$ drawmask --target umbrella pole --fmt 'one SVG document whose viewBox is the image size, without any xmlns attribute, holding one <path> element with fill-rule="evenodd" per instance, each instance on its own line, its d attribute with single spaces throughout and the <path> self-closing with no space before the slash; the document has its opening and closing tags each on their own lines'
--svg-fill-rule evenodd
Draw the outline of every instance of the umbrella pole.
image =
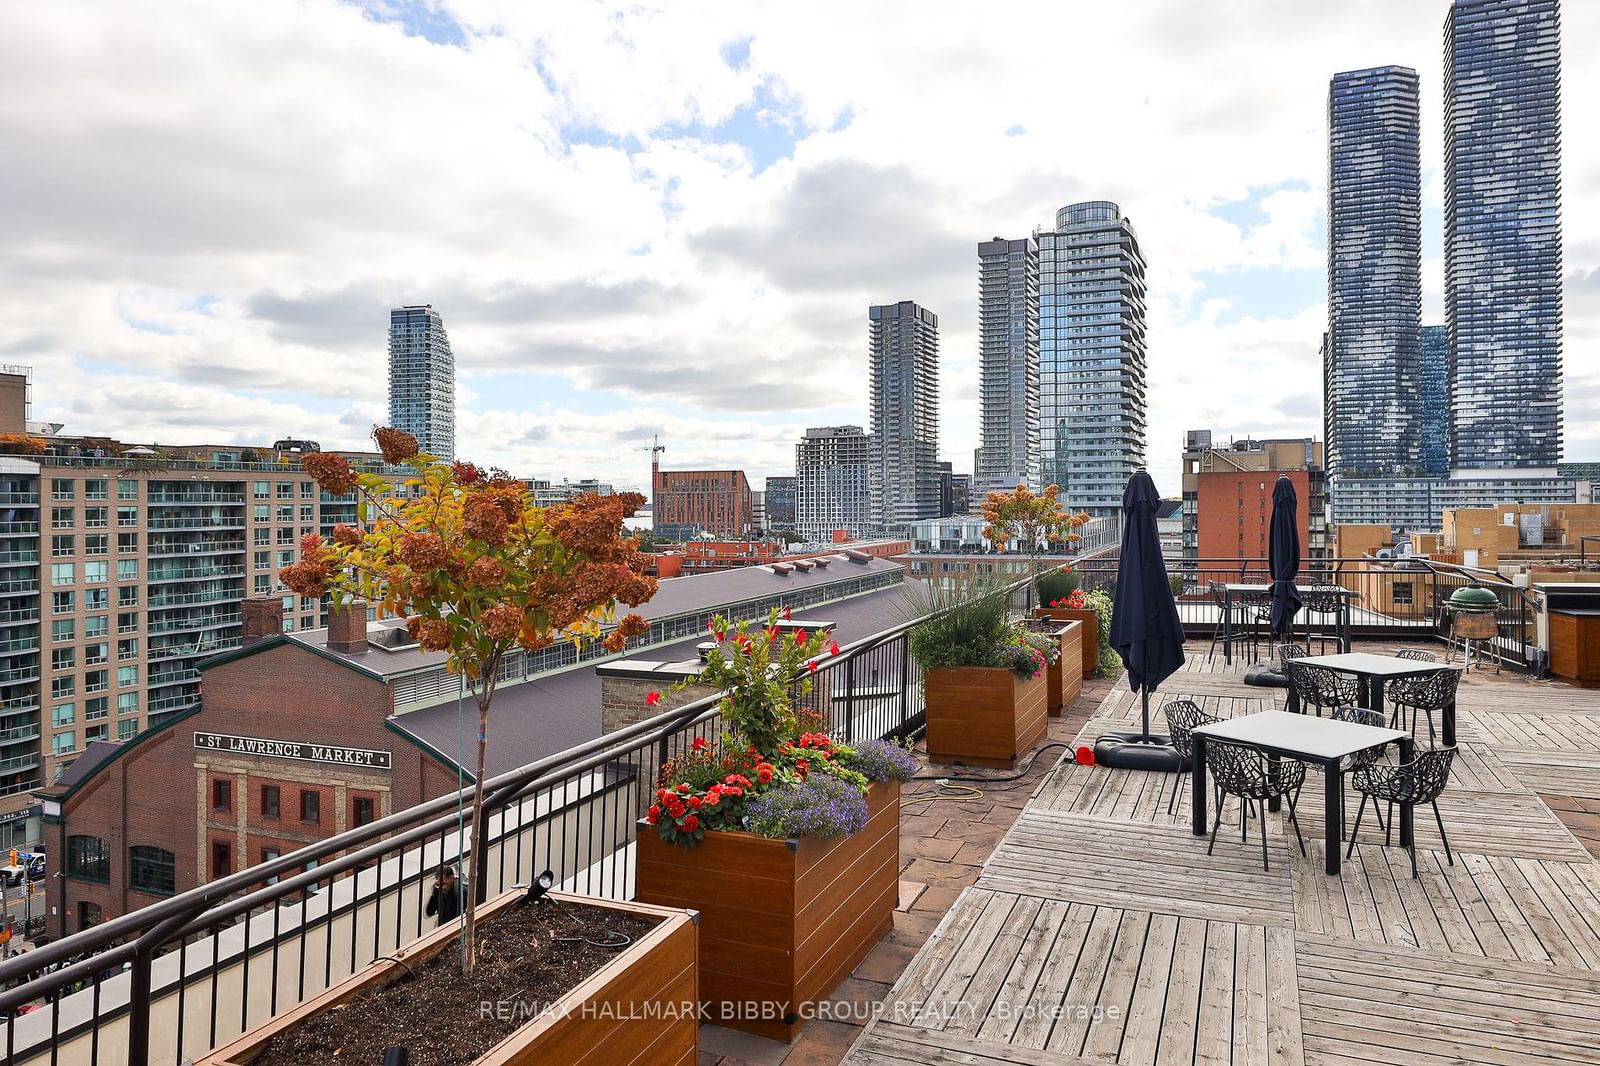
<svg viewBox="0 0 1600 1066">
<path fill-rule="evenodd" d="M 1171 744 L 1169 736 L 1151 733 L 1149 707 L 1150 691 L 1148 686 L 1141 685 L 1142 731 L 1137 733 L 1106 733 L 1097 739 L 1094 750 L 1095 764 L 1107 767 L 1170 772 L 1180 772 L 1187 769 L 1187 763 Z"/>
</svg>

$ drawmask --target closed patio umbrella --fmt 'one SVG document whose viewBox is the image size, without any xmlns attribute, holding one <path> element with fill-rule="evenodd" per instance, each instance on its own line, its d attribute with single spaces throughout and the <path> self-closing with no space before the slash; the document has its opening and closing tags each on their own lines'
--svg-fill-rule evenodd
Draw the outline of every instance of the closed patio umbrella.
<svg viewBox="0 0 1600 1066">
<path fill-rule="evenodd" d="M 1285 636 L 1292 630 L 1294 619 L 1303 603 L 1295 582 L 1299 567 L 1301 547 L 1297 522 L 1298 502 L 1296 490 L 1288 477 L 1280 474 L 1275 485 L 1269 532 L 1269 564 L 1271 580 L 1270 630 L 1276 635 Z"/>
<path fill-rule="evenodd" d="M 1142 695 L 1143 730 L 1139 733 L 1111 733 L 1098 738 L 1095 749 L 1095 762 L 1109 766 L 1154 770 L 1182 770 L 1184 762 L 1165 735 L 1150 733 L 1149 694 L 1184 663 L 1183 630 L 1162 555 L 1155 517 L 1160 498 L 1148 473 L 1139 470 L 1129 481 L 1123 497 L 1124 521 L 1110 635 L 1112 645 L 1126 666 L 1130 688 Z"/>
</svg>

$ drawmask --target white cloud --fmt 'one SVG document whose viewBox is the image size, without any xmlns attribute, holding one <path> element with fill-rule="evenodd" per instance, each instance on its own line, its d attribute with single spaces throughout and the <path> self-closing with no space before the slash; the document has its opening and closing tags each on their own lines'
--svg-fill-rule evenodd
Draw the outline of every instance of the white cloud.
<svg viewBox="0 0 1600 1066">
<path fill-rule="evenodd" d="M 311 436 L 350 446 L 382 411 L 386 307 L 429 300 L 443 311 L 463 371 L 461 450 L 530 473 L 643 480 L 619 432 L 663 432 L 673 464 L 744 465 L 755 477 L 787 468 L 800 427 L 865 417 L 865 305 L 912 297 L 942 316 L 944 455 L 967 468 L 975 435 L 976 242 L 995 234 L 1019 236 L 1077 199 L 1117 199 L 1136 224 L 1150 268 L 1151 469 L 1174 492 L 1181 431 L 1319 434 L 1321 299 L 1287 307 L 1243 281 L 1219 304 L 1216 280 L 1321 269 L 1326 80 L 1334 71 L 1395 61 L 1418 68 L 1423 83 L 1425 168 L 1438 168 L 1442 2 L 996 3 L 977 6 L 823 3 L 524 4 L 518 0 L 430 0 L 463 27 L 462 47 L 435 44 L 337 0 L 250 6 L 183 0 L 105 6 L 84 1 L 21 6 L 0 38 L 1 280 L 9 305 L 0 322 L 0 359 L 35 365 L 38 412 L 84 431 L 184 441 Z M 1600 39 L 1600 8 L 1569 3 L 1563 14 L 1570 455 L 1600 455 L 1592 351 L 1599 332 L 1600 152 L 1583 133 L 1595 126 L 1600 70 L 1581 61 Z M 793 137 L 792 155 L 760 170 L 754 162 Z M 1438 261 L 1425 263 L 1428 306 L 1437 307 Z M 1431 173 L 1424 200 L 1438 211 L 1438 174 Z M 1250 200 L 1249 223 L 1227 209 Z"/>
</svg>

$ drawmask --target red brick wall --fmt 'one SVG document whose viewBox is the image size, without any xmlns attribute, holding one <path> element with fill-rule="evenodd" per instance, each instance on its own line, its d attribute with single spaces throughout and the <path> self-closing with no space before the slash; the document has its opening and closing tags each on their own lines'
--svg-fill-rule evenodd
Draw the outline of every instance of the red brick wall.
<svg viewBox="0 0 1600 1066">
<path fill-rule="evenodd" d="M 1269 543 L 1272 493 L 1280 471 L 1214 471 L 1197 474 L 1197 550 L 1200 559 L 1267 558 Z M 1282 471 L 1295 487 L 1299 502 L 1297 520 L 1303 556 L 1309 543 L 1309 476 L 1306 470 Z"/>
<path fill-rule="evenodd" d="M 712 533 L 735 537 L 743 536 L 750 528 L 752 503 L 751 491 L 743 471 L 658 471 L 653 476 L 652 522 L 657 531 L 668 525 L 697 525 Z"/>
</svg>

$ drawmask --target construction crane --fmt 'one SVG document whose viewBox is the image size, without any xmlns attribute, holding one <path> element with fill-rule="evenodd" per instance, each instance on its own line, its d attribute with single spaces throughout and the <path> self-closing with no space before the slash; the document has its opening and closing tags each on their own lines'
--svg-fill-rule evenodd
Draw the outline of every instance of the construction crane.
<svg viewBox="0 0 1600 1066">
<path fill-rule="evenodd" d="M 651 453 L 652 463 L 652 486 L 654 483 L 654 477 L 658 464 L 658 454 L 666 450 L 666 446 L 659 444 L 659 435 L 653 435 L 651 445 L 645 446 L 641 446 L 635 450 L 646 451 Z"/>
</svg>

